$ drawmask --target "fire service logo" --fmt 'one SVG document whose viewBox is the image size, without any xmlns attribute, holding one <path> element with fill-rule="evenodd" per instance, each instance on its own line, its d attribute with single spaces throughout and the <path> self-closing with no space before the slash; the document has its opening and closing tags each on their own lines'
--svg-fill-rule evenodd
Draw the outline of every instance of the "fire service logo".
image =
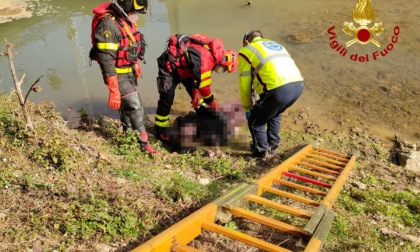
<svg viewBox="0 0 420 252">
<path fill-rule="evenodd" d="M 380 43 L 373 39 L 373 32 L 375 32 L 376 37 L 385 30 L 382 27 L 382 22 L 378 23 L 375 23 L 373 27 L 369 28 L 368 25 L 374 20 L 375 16 L 374 11 L 371 5 L 371 0 L 359 0 L 354 9 L 352 15 L 355 22 L 359 24 L 359 27 L 355 27 L 351 21 L 351 23 L 345 22 L 344 23 L 345 28 L 343 30 L 345 33 L 355 37 L 351 40 L 346 43 L 347 48 L 356 42 L 363 44 L 367 44 L 370 42 L 380 48 Z"/>
<path fill-rule="evenodd" d="M 377 23 L 373 23 L 375 18 L 375 13 L 370 0 L 358 0 L 358 2 L 354 8 L 352 13 L 353 21 L 358 24 L 356 25 L 351 22 L 344 22 L 344 28 L 341 30 L 346 34 L 354 38 L 345 43 L 346 47 L 339 44 L 336 39 L 337 35 L 334 31 L 335 25 L 328 29 L 330 43 L 330 47 L 338 52 L 341 56 L 345 57 L 348 52 L 347 48 L 356 43 L 363 45 L 371 43 L 380 48 L 381 47 L 381 43 L 374 39 L 378 36 L 385 30 L 382 22 Z M 384 48 L 382 50 L 373 52 L 370 54 L 359 55 L 358 53 L 352 54 L 348 57 L 353 61 L 364 62 L 369 62 L 370 59 L 376 60 L 387 55 L 394 47 L 398 40 L 398 36 L 400 32 L 400 28 L 396 25 L 392 33 L 394 33 L 389 44 Z"/>
</svg>

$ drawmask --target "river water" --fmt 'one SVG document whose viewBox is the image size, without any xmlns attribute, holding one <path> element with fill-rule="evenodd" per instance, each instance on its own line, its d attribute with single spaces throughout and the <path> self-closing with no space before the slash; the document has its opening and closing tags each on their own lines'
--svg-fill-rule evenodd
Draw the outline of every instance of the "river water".
<svg viewBox="0 0 420 252">
<path fill-rule="evenodd" d="M 371 30 L 374 40 L 364 44 L 356 43 L 346 48 L 346 43 L 354 37 L 343 32 L 344 22 L 353 22 L 355 29 L 361 26 L 353 20 L 352 12 L 358 1 L 302 0 L 259 0 L 247 5 L 245 0 L 228 1 L 224 0 L 151 0 L 148 14 L 139 18 L 138 24 L 147 41 L 146 62 L 143 66 L 143 76 L 140 82 L 141 97 L 147 113 L 153 120 L 158 98 L 156 86 L 157 67 L 156 58 L 164 51 L 166 38 L 173 33 L 203 33 L 222 39 L 226 48 L 239 50 L 244 32 L 251 29 L 260 29 L 266 37 L 277 41 L 286 47 L 300 68 L 305 80 L 305 89 L 301 97 L 292 109 L 305 111 L 314 117 L 315 122 L 323 128 L 345 130 L 355 125 L 387 142 L 397 134 L 411 141 L 420 141 L 420 128 L 418 124 L 420 118 L 419 105 L 420 97 L 419 56 L 420 34 L 419 30 L 420 10 L 414 1 L 401 0 L 384 2 L 371 1 L 375 15 L 368 28 L 382 22 L 383 33 L 377 34 L 377 30 Z M 104 115 L 116 118 L 118 113 L 107 108 L 108 91 L 104 85 L 96 61 L 90 66 L 88 55 L 91 46 L 90 37 L 91 9 L 104 1 L 35 0 L 27 10 L 30 17 L 0 24 L 0 52 L 6 50 L 4 40 L 14 44 L 14 62 L 19 79 L 25 72 L 25 90 L 41 75 L 42 92 L 29 95 L 32 102 L 53 101 L 66 120 L 73 122 L 80 116 L 78 110 L 82 109 L 95 116 Z M 218 100 L 222 103 L 238 99 L 237 83 L 238 75 L 234 74 L 214 74 L 214 84 L 212 88 Z M 10 92 L 13 85 L 7 59 L 4 55 L 0 60 L 0 91 Z M 187 112 L 189 107 L 185 90 L 178 90 L 173 110 L 174 115 Z"/>
</svg>

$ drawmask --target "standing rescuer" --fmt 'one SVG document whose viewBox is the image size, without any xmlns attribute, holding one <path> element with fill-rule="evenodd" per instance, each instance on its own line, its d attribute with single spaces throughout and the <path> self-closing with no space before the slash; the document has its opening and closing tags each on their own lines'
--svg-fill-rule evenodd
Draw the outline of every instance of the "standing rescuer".
<svg viewBox="0 0 420 252">
<path fill-rule="evenodd" d="M 267 153 L 275 150 L 281 141 L 279 135 L 281 119 L 281 114 L 299 98 L 303 89 L 303 78 L 297 66 L 284 47 L 277 43 L 268 39 L 264 39 L 260 31 L 255 30 L 245 33 L 243 40 L 243 46 L 239 52 L 238 68 L 239 72 L 239 91 L 242 104 L 248 122 L 248 126 L 252 137 L 251 148 L 253 157 L 264 157 Z M 253 95 L 255 91 L 260 97 L 254 104 Z"/>
<path fill-rule="evenodd" d="M 210 39 L 207 35 L 201 34 L 188 35 L 182 34 L 177 34 L 170 37 L 167 42 L 167 48 L 157 60 L 159 70 L 157 80 L 157 85 L 160 96 L 155 117 L 155 125 L 158 139 L 165 143 L 169 143 L 170 111 L 173 102 L 176 88 L 179 83 L 183 85 L 191 98 L 192 107 L 196 109 L 204 102 L 212 109 L 217 110 L 219 106 L 215 100 L 210 87 L 212 83 L 211 75 L 213 70 L 218 73 L 227 71 L 231 74 L 237 67 L 237 53 L 233 50 L 224 50 L 222 41 L 218 38 Z"/>
<path fill-rule="evenodd" d="M 141 75 L 140 60 L 144 56 L 145 44 L 143 36 L 139 31 L 136 22 L 139 13 L 146 14 L 148 7 L 148 0 L 115 0 L 99 5 L 93 9 L 94 16 L 92 22 L 92 42 L 93 46 L 90 53 L 90 58 L 97 61 L 99 63 L 105 83 L 109 90 L 109 95 L 108 104 L 111 109 L 119 110 L 124 132 L 128 130 L 137 130 L 139 134 L 138 138 L 141 148 L 151 154 L 162 155 L 162 153 L 154 149 L 148 142 L 148 135 L 145 129 L 143 108 L 137 87 L 138 85 L 137 80 Z"/>
</svg>

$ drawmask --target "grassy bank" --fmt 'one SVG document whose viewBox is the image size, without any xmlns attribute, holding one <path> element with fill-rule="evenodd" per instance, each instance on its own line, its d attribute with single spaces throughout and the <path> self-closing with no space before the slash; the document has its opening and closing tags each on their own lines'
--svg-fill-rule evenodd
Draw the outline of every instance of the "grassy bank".
<svg viewBox="0 0 420 252">
<path fill-rule="evenodd" d="M 36 133 L 27 132 L 14 94 L 10 96 L 3 94 L 0 98 L 0 243 L 0 251 L 128 251 L 157 234 L 238 184 L 253 181 L 309 143 L 320 143 L 321 147 L 344 153 L 357 155 L 357 164 L 334 206 L 337 213 L 324 247 L 324 251 L 418 251 L 420 247 L 409 235 L 420 237 L 420 203 L 415 175 L 401 167 L 391 163 L 392 156 L 375 138 L 359 132 L 341 132 L 327 135 L 282 131 L 282 145 L 271 160 L 263 163 L 245 159 L 243 148 L 201 150 L 188 154 L 169 153 L 155 140 L 151 144 L 165 153 L 164 158 L 151 158 L 139 150 L 133 135 L 121 136 L 119 124 L 111 119 L 91 120 L 82 115 L 85 123 L 80 129 L 69 130 L 51 103 L 27 104 Z M 384 228 L 396 232 L 401 236 L 385 234 Z M 203 179 L 208 179 L 209 183 L 202 183 Z"/>
</svg>

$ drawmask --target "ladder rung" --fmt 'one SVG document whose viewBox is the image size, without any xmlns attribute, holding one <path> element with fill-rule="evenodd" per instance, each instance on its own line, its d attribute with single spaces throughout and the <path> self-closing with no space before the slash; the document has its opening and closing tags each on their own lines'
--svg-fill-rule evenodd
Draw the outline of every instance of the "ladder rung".
<svg viewBox="0 0 420 252">
<path fill-rule="evenodd" d="M 179 244 L 177 246 L 177 252 L 202 252 L 199 250 L 194 248 L 187 245 Z"/>
<path fill-rule="evenodd" d="M 281 179 L 274 178 L 273 181 L 276 183 L 288 186 L 294 188 L 299 189 L 303 191 L 317 195 L 324 196 L 328 195 L 327 194 L 326 192 L 313 188 L 302 185 Z"/>
<path fill-rule="evenodd" d="M 167 251 L 190 252 L 201 252 L 193 241 L 206 230 L 231 238 L 233 242 L 241 242 L 265 251 L 281 252 L 292 251 L 280 245 L 270 243 L 265 232 L 255 235 L 249 235 L 238 230 L 232 230 L 215 223 L 219 221 L 229 221 L 234 216 L 270 227 L 279 233 L 285 233 L 281 236 L 290 235 L 300 237 L 307 242 L 305 252 L 319 251 L 330 227 L 332 216 L 327 216 L 326 212 L 330 211 L 344 183 L 347 179 L 356 159 L 355 157 L 308 145 L 267 173 L 253 184 L 243 184 L 235 188 L 228 193 L 220 197 L 136 248 L 132 252 L 154 252 Z M 293 222 L 291 224 L 253 212 L 241 207 L 250 202 L 261 204 L 257 207 L 267 207 L 281 212 L 292 217 Z M 289 181 L 281 176 L 289 176 L 317 185 L 331 187 L 327 190 L 295 181 Z M 293 226 L 295 216 L 307 220 L 305 227 Z M 280 196 L 278 202 L 260 196 L 265 192 Z"/>
<path fill-rule="evenodd" d="M 238 240 L 249 245 L 262 249 L 266 251 L 275 252 L 291 252 L 291 250 L 286 249 L 273 244 L 267 242 L 237 231 L 229 229 L 213 223 L 206 221 L 202 223 L 202 228 L 211 231 L 221 234 L 233 239 Z"/>
<path fill-rule="evenodd" d="M 327 163 L 312 159 L 308 158 L 302 158 L 302 160 L 307 160 L 305 161 L 311 162 L 316 164 L 325 166 L 326 167 L 337 170 L 343 170 L 343 167 L 341 167 L 331 164 Z"/>
<path fill-rule="evenodd" d="M 311 157 L 317 159 L 321 159 L 319 160 L 325 161 L 330 163 L 335 164 L 341 167 L 345 166 L 347 164 L 340 161 L 337 161 L 337 160 L 322 156 L 318 155 L 311 154 L 307 154 L 307 157 Z"/>
<path fill-rule="evenodd" d="M 329 173 L 335 175 L 340 175 L 340 172 L 335 171 L 330 169 L 324 168 L 314 165 L 313 165 L 306 163 L 300 162 L 298 162 L 295 164 L 311 168 L 315 170 L 317 170 L 322 172 Z"/>
<path fill-rule="evenodd" d="M 248 200 L 268 207 L 294 215 L 301 218 L 310 219 L 312 215 L 311 213 L 305 210 L 296 208 L 272 201 L 262 197 L 250 194 L 249 194 L 244 197 Z"/>
<path fill-rule="evenodd" d="M 300 180 L 304 182 L 310 183 L 315 185 L 324 187 L 329 188 L 333 187 L 332 186 L 332 185 L 321 181 L 303 176 L 294 173 L 288 172 L 283 172 L 282 175 L 286 176 Z"/>
<path fill-rule="evenodd" d="M 270 187 L 264 186 L 262 188 L 263 192 L 264 191 L 272 193 L 289 198 L 295 200 L 299 201 L 303 203 L 308 204 L 315 206 L 319 206 L 320 204 L 320 203 L 314 200 L 310 199 L 306 197 L 301 196 L 290 193 L 280 190 Z"/>
<path fill-rule="evenodd" d="M 334 155 L 339 156 L 341 157 L 350 159 L 348 155 L 340 153 L 339 153 L 325 149 L 318 147 L 313 147 L 313 150 L 316 150 L 324 153 L 328 153 Z"/>
<path fill-rule="evenodd" d="M 312 150 L 314 151 L 311 151 L 311 153 L 318 155 L 324 156 L 330 158 L 339 160 L 345 162 L 343 163 L 347 163 L 349 160 L 348 158 L 344 158 L 339 156 L 329 154 L 329 153 L 320 152 L 316 150 Z"/>
<path fill-rule="evenodd" d="M 304 233 L 303 229 L 297 227 L 274 219 L 269 218 L 265 216 L 257 214 L 245 209 L 237 207 L 234 208 L 229 210 L 232 214 L 236 216 L 245 218 L 276 229 L 279 230 L 286 232 L 290 234 L 299 237 L 303 237 Z"/>
<path fill-rule="evenodd" d="M 289 170 L 292 170 L 300 172 L 311 175 L 313 176 L 322 178 L 327 180 L 334 181 L 338 178 L 335 177 L 320 173 L 311 171 L 306 169 L 301 168 L 292 166 L 288 166 Z"/>
</svg>

